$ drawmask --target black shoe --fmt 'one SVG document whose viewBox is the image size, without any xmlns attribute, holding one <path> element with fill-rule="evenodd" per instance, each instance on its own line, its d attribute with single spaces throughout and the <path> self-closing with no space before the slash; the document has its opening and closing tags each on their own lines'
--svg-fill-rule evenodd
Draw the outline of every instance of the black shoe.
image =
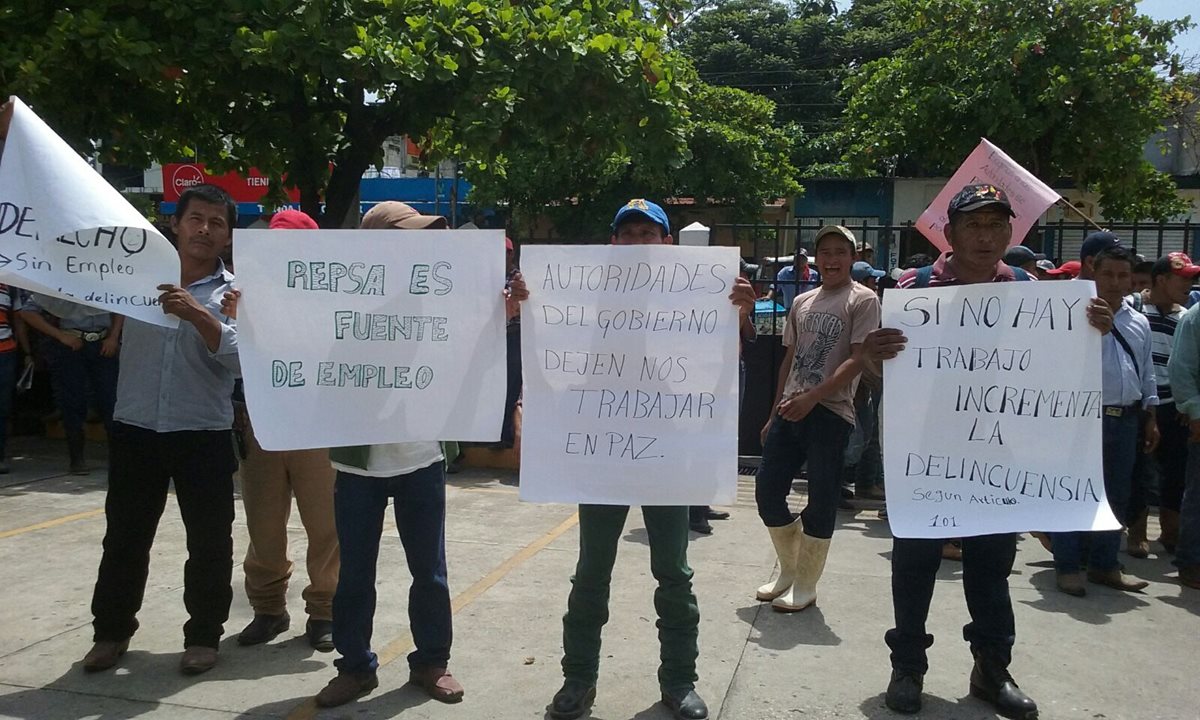
<svg viewBox="0 0 1200 720">
<path fill-rule="evenodd" d="M 270 641 L 290 627 L 290 617 L 286 612 L 281 615 L 270 615 L 256 614 L 253 619 L 241 632 L 238 637 L 238 644 L 244 646 L 261 644 Z"/>
<path fill-rule="evenodd" d="M 709 508 L 706 513 L 706 519 L 711 520 L 724 520 L 729 519 L 731 513 L 723 511 L 719 511 Z"/>
<path fill-rule="evenodd" d="M 311 647 L 320 652 L 330 652 L 334 650 L 334 646 L 332 634 L 333 627 L 331 620 L 323 620 L 311 619 L 307 621 L 305 634 Z"/>
<path fill-rule="evenodd" d="M 581 681 L 568 679 L 554 697 L 549 710 L 549 716 L 558 720 L 572 720 L 583 715 L 594 702 L 596 694 L 596 685 Z"/>
<path fill-rule="evenodd" d="M 678 720 L 705 720 L 709 717 L 707 705 L 691 687 L 678 690 L 662 692 L 662 703 L 670 709 Z"/>
<path fill-rule="evenodd" d="M 922 703 L 923 675 L 902 671 L 894 669 L 886 692 L 885 703 L 888 708 L 896 712 L 904 714 L 914 714 L 920 711 Z"/>
<path fill-rule="evenodd" d="M 1000 653 L 979 652 L 970 678 L 970 694 L 991 704 L 1002 717 L 1018 720 L 1037 720 L 1038 714 L 1037 704 L 1021 690 L 1007 670 L 1007 663 Z"/>
<path fill-rule="evenodd" d="M 712 534 L 713 528 L 706 519 L 704 520 L 694 521 L 689 523 L 689 529 L 694 532 L 706 535 Z"/>
</svg>

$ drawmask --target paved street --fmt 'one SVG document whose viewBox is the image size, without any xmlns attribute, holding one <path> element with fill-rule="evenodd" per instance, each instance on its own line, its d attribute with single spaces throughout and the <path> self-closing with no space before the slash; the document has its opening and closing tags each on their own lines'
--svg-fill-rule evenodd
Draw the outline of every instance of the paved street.
<svg viewBox="0 0 1200 720">
<path fill-rule="evenodd" d="M 91 642 L 89 603 L 104 529 L 104 471 L 82 478 L 64 475 L 60 444 L 18 439 L 13 441 L 14 473 L 0 479 L 0 717 L 69 719 L 155 717 L 184 719 L 255 718 L 427 718 L 508 720 L 540 718 L 559 683 L 560 630 L 578 539 L 574 507 L 519 503 L 513 472 L 471 470 L 449 477 L 447 538 L 456 635 L 451 669 L 467 689 L 462 705 L 442 706 L 404 684 L 411 641 L 405 610 L 409 577 L 391 520 L 380 557 L 379 601 L 374 638 L 382 663 L 379 689 L 357 703 L 319 713 L 310 699 L 333 675 L 332 655 L 313 652 L 302 639 L 304 566 L 298 562 L 290 593 L 293 630 L 266 646 L 239 648 L 234 637 L 251 616 L 240 582 L 246 536 L 239 503 L 235 539 L 235 599 L 217 669 L 196 678 L 184 678 L 176 669 L 182 643 L 184 535 L 173 500 L 160 526 L 138 634 L 117 671 L 87 676 L 78 664 Z M 752 478 L 742 477 L 739 504 L 711 537 L 695 537 L 690 552 L 702 614 L 699 690 L 720 720 L 761 720 L 895 717 L 882 704 L 890 667 L 882 636 L 891 623 L 888 528 L 873 510 L 841 513 L 817 607 L 796 615 L 779 615 L 753 599 L 753 589 L 776 571 L 770 543 L 753 509 Z M 1042 707 L 1042 717 L 1058 720 L 1197 718 L 1200 705 L 1200 592 L 1181 589 L 1166 557 L 1125 561 L 1129 573 L 1152 582 L 1145 594 L 1123 594 L 1093 586 L 1084 600 L 1057 593 L 1049 555 L 1034 539 L 1024 538 L 1011 583 L 1019 630 L 1013 674 Z M 622 538 L 603 653 L 598 699 L 590 717 L 600 720 L 656 720 L 670 716 L 657 702 L 657 646 L 646 534 L 635 509 Z M 988 707 L 966 695 L 970 658 L 960 630 L 967 617 L 957 564 L 943 564 L 929 629 L 937 636 L 926 681 L 926 718 L 994 718 Z M 302 547 L 303 531 L 293 515 L 293 547 Z"/>
</svg>

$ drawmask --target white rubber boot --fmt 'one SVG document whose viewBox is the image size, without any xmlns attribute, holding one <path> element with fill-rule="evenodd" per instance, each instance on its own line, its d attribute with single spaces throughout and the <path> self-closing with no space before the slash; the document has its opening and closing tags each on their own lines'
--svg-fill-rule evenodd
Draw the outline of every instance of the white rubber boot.
<svg viewBox="0 0 1200 720">
<path fill-rule="evenodd" d="M 756 594 L 756 599 L 760 601 L 771 601 L 790 589 L 794 581 L 796 556 L 798 551 L 797 543 L 802 532 L 801 521 L 798 517 L 793 523 L 784 526 L 767 528 L 778 558 L 780 569 L 780 574 L 774 582 L 763 585 L 758 588 Z"/>
<path fill-rule="evenodd" d="M 823 572 L 831 540 L 815 538 L 800 532 L 795 567 L 795 579 L 791 588 L 780 595 L 772 603 L 772 607 L 778 612 L 797 612 L 815 604 L 817 599 L 816 586 Z"/>
</svg>

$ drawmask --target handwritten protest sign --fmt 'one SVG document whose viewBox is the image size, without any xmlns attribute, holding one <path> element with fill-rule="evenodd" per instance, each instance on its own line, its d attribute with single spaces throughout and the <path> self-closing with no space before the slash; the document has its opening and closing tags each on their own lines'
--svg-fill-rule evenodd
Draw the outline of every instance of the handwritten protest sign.
<svg viewBox="0 0 1200 720">
<path fill-rule="evenodd" d="M 1096 290 L 1090 281 L 1048 283 L 1018 282 L 888 291 L 884 296 L 883 326 L 902 329 L 909 340 L 905 351 L 884 365 L 883 436 L 887 502 L 892 533 L 899 537 L 961 537 L 1004 532 L 1106 530 L 1120 527 L 1105 500 L 1101 431 L 1101 335 L 1087 323 L 1086 309 Z"/>
<path fill-rule="evenodd" d="M 235 236 L 236 283 L 243 293 L 239 308 L 239 348 L 247 402 L 257 439 L 266 450 L 279 450 L 437 440 L 498 441 L 506 389 L 505 316 L 502 292 L 505 272 L 502 231 L 364 230 L 238 230 Z"/>
<path fill-rule="evenodd" d="M 531 296 L 522 309 L 522 356 L 524 381 L 520 498 L 528 501 L 636 505 L 730 504 L 735 500 L 737 469 L 737 309 L 728 298 L 739 267 L 736 248 L 651 246 L 525 246 L 521 264 Z"/>
<path fill-rule="evenodd" d="M 1051 205 L 1061 199 L 1060 195 L 986 139 L 982 139 L 980 143 L 954 174 L 947 184 L 916 222 L 916 227 L 942 252 L 951 250 L 943 230 L 948 222 L 948 203 L 966 184 L 989 183 L 997 186 L 1007 194 L 1016 217 L 1012 221 L 1012 245 L 1020 244 L 1032 226 Z"/>
<path fill-rule="evenodd" d="M 159 284 L 181 282 L 178 256 L 173 246 L 98 173 L 21 101 L 13 97 L 14 111 L 0 166 L 0 282 L 164 326 L 176 326 L 179 320 L 158 308 Z"/>
</svg>

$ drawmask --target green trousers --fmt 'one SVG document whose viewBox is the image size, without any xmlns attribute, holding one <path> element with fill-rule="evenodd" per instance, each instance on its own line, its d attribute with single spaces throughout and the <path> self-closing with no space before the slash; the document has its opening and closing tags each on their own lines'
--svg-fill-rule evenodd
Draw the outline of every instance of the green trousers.
<svg viewBox="0 0 1200 720">
<path fill-rule="evenodd" d="M 691 583 L 693 573 L 688 565 L 686 554 L 689 536 L 688 507 L 642 507 L 651 553 L 651 571 L 658 584 L 654 597 L 660 646 L 659 683 L 663 690 L 692 689 L 697 678 L 699 608 Z M 608 620 L 611 578 L 619 541 L 629 510 L 628 506 L 579 505 L 580 552 L 564 622 L 562 667 L 565 678 L 595 684 L 598 674 L 602 628 Z"/>
</svg>

